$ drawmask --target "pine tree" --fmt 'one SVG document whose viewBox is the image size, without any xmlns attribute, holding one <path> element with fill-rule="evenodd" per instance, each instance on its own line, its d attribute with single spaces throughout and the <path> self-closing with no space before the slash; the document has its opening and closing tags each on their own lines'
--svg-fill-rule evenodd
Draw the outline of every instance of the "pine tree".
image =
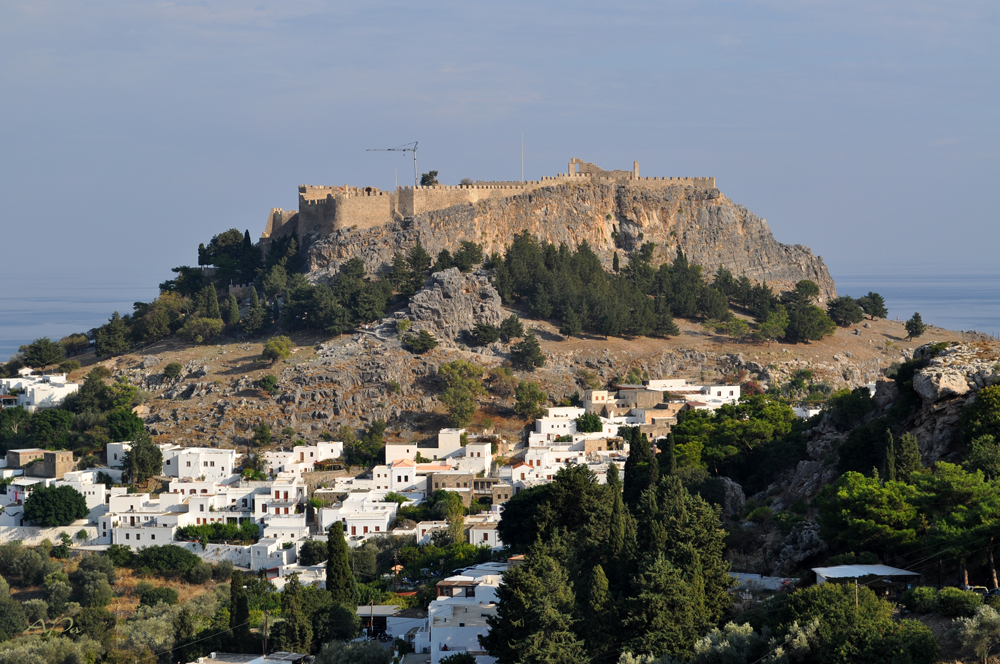
<svg viewBox="0 0 1000 664">
<path fill-rule="evenodd" d="M 120 354 L 128 351 L 130 346 L 128 326 L 116 310 L 108 323 L 97 330 L 95 334 L 95 353 L 99 356 L 106 356 Z"/>
<path fill-rule="evenodd" d="M 922 318 L 917 311 L 905 324 L 905 328 L 907 331 L 908 335 L 907 339 L 912 339 L 923 335 L 927 328 L 927 325 L 923 323 Z"/>
<path fill-rule="evenodd" d="M 572 615 L 575 599 L 568 573 L 556 560 L 540 551 L 533 551 L 527 558 L 525 563 L 506 572 L 504 582 L 497 590 L 499 604 L 496 615 L 487 617 L 490 629 L 487 635 L 480 637 L 480 643 L 501 664 L 527 664 L 589 662 L 582 643 L 573 631 L 576 622 Z"/>
<path fill-rule="evenodd" d="M 227 304 L 226 324 L 235 325 L 240 322 L 239 306 L 235 295 L 230 294 Z"/>
<path fill-rule="evenodd" d="M 326 587 L 332 597 L 334 605 L 343 605 L 350 606 L 354 605 L 356 594 L 356 584 L 348 559 L 348 548 L 341 523 L 334 523 L 328 531 L 327 550 L 327 566 Z"/>
<path fill-rule="evenodd" d="M 675 336 L 679 334 L 679 330 L 673 319 L 671 310 L 664 296 L 659 295 L 655 298 L 654 305 L 654 316 L 653 333 L 659 337 L 664 337 Z"/>
<path fill-rule="evenodd" d="M 559 332 L 565 336 L 579 336 L 582 331 L 582 323 L 579 316 L 574 311 L 572 308 L 567 308 L 566 312 L 563 317 Z"/>
<path fill-rule="evenodd" d="M 683 572 L 668 561 L 662 554 L 658 555 L 654 556 L 632 583 L 634 591 L 628 598 L 625 622 L 626 633 L 631 636 L 626 649 L 636 653 L 647 653 L 657 657 L 667 654 L 685 657 L 691 654 L 692 646 L 702 634 L 706 616 L 703 607 L 703 595 L 701 591 L 696 567 L 689 573 L 692 578 L 686 580 Z"/>
</svg>

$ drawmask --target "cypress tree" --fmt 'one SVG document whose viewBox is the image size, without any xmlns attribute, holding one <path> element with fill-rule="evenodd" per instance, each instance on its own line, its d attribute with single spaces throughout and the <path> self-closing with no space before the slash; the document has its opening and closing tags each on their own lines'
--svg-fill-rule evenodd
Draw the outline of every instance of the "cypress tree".
<svg viewBox="0 0 1000 664">
<path fill-rule="evenodd" d="M 675 439 L 673 433 L 669 433 L 665 439 L 661 439 L 662 445 L 657 459 L 660 476 L 665 476 L 673 474 L 676 468 L 676 458 Z"/>
<path fill-rule="evenodd" d="M 251 286 L 250 303 L 251 308 L 258 308 L 260 305 L 259 298 L 255 287 Z"/>
<path fill-rule="evenodd" d="M 887 481 L 896 481 L 896 465 L 895 442 L 891 432 L 887 428 L 886 432 L 884 462 L 884 474 Z"/>
<path fill-rule="evenodd" d="M 609 589 L 608 579 L 601 565 L 597 565 L 592 569 L 583 593 L 581 624 L 583 637 L 592 661 L 601 661 L 603 655 L 611 649 L 616 639 L 612 631 L 615 621 L 615 608 Z"/>
<path fill-rule="evenodd" d="M 625 475 L 623 487 L 623 499 L 630 510 L 634 511 L 638 504 L 643 492 L 649 487 L 655 485 L 658 479 L 658 467 L 652 456 L 651 448 L 647 436 L 640 431 L 639 427 L 619 427 L 619 433 L 630 446 L 629 454 L 625 467 Z"/>
<path fill-rule="evenodd" d="M 250 617 L 249 601 L 244 586 L 243 573 L 239 571 L 234 571 L 230 582 L 230 621 L 229 625 L 234 651 L 239 652 L 251 646 Z"/>
<path fill-rule="evenodd" d="M 298 580 L 298 573 L 291 575 L 282 593 L 281 601 L 283 621 L 276 626 L 276 648 L 283 651 L 306 653 L 310 652 L 313 638 L 312 626 L 302 609 L 302 587 Z"/>
<path fill-rule="evenodd" d="M 230 294 L 227 304 L 227 308 L 226 323 L 230 325 L 235 325 L 240 322 L 239 307 L 235 295 Z"/>
<path fill-rule="evenodd" d="M 334 605 L 345 605 L 350 606 L 354 604 L 356 596 L 355 580 L 348 559 L 348 547 L 341 524 L 335 522 L 328 531 L 327 550 L 327 565 L 326 588 L 331 594 Z"/>
<path fill-rule="evenodd" d="M 613 263 L 612 267 L 614 272 L 620 272 L 620 263 L 619 256 L 616 250 L 613 255 Z"/>
<path fill-rule="evenodd" d="M 922 465 L 920 452 L 917 438 L 911 433 L 905 433 L 900 438 L 896 444 L 896 477 L 901 481 L 910 482 L 911 474 L 921 469 Z"/>
</svg>

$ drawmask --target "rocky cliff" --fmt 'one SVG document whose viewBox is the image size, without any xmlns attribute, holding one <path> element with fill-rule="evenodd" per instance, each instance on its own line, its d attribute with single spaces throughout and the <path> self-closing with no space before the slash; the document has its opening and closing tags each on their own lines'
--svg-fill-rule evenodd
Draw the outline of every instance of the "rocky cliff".
<svg viewBox="0 0 1000 664">
<path fill-rule="evenodd" d="M 482 244 L 487 253 L 502 252 L 516 234 L 525 230 L 541 239 L 574 247 L 586 241 L 610 268 L 614 252 L 629 252 L 645 242 L 656 243 L 655 262 L 670 262 L 679 248 L 711 274 L 719 265 L 757 281 L 765 281 L 780 290 L 789 288 L 801 279 L 810 279 L 819 284 L 823 297 L 835 297 L 835 286 L 822 259 L 802 245 L 785 245 L 775 240 L 765 220 L 731 201 L 717 190 L 678 186 L 661 189 L 644 189 L 624 183 L 564 184 L 535 190 L 531 193 L 455 206 L 366 229 L 344 228 L 312 244 L 307 253 L 312 280 L 322 280 L 335 273 L 341 263 L 354 256 L 360 257 L 373 274 L 388 267 L 395 252 L 406 252 L 419 241 L 432 256 L 444 249 L 454 251 L 464 239 Z"/>
</svg>

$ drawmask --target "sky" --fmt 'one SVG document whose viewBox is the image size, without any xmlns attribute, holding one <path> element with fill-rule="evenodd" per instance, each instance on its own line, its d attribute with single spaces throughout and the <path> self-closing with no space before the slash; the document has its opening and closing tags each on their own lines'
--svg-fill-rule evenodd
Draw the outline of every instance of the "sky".
<svg viewBox="0 0 1000 664">
<path fill-rule="evenodd" d="M 714 176 L 723 193 L 767 220 L 779 242 L 807 245 L 824 258 L 834 278 L 887 270 L 916 275 L 991 271 L 1000 246 L 994 190 L 1000 171 L 1000 3 L 968 0 L 891 2 L 840 0 L 701 2 L 397 2 L 80 0 L 6 0 L 0 4 L 0 283 L 31 301 L 68 287 L 93 294 L 114 287 L 113 302 L 152 297 L 173 266 L 196 263 L 198 244 L 233 226 L 259 237 L 271 207 L 295 209 L 299 184 L 391 187 L 412 182 L 410 154 L 365 151 L 419 141 L 418 168 L 438 171 L 441 182 L 521 178 L 521 135 L 527 179 L 563 172 L 573 156 L 610 169 L 629 169 L 636 159 L 644 176 Z M 0 324 L 22 311 L 0 299 Z"/>
</svg>

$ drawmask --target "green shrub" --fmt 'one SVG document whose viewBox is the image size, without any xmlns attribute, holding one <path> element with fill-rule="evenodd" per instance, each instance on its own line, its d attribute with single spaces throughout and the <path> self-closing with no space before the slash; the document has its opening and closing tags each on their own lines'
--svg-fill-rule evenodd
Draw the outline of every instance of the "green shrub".
<svg viewBox="0 0 1000 664">
<path fill-rule="evenodd" d="M 773 517 L 773 513 L 770 507 L 762 506 L 751 511 L 747 517 L 747 520 L 757 523 L 762 523 L 772 518 Z"/>
<path fill-rule="evenodd" d="M 966 591 L 956 588 L 943 588 L 937 594 L 936 608 L 938 613 L 947 617 L 971 617 L 983 603 L 983 598 L 978 594 L 970 591 Z"/>
<path fill-rule="evenodd" d="M 906 609 L 915 613 L 924 614 L 935 612 L 938 596 L 938 591 L 930 587 L 918 587 L 909 589 L 902 595 L 902 603 Z"/>
<path fill-rule="evenodd" d="M 438 343 L 432 334 L 425 330 L 421 330 L 416 334 L 412 334 L 405 337 L 404 342 L 410 351 L 419 354 L 425 353 L 437 347 Z"/>
<path fill-rule="evenodd" d="M 278 380 L 276 376 L 268 374 L 262 377 L 258 382 L 258 387 L 273 395 L 278 391 Z"/>
<path fill-rule="evenodd" d="M 135 567 L 144 573 L 151 574 L 155 573 L 166 574 L 185 574 L 201 562 L 199 557 L 186 549 L 173 545 L 147 547 L 141 550 L 136 557 Z"/>
<path fill-rule="evenodd" d="M 266 342 L 261 355 L 261 359 L 273 363 L 286 358 L 290 355 L 293 344 L 289 337 L 285 336 L 278 336 L 270 339 Z"/>
<path fill-rule="evenodd" d="M 81 365 L 79 361 L 75 360 L 69 360 L 62 362 L 59 366 L 60 370 L 68 374 L 80 369 Z"/>
<path fill-rule="evenodd" d="M 177 604 L 178 600 L 178 594 L 176 590 L 172 588 L 161 586 L 153 586 L 147 583 L 140 583 L 137 587 L 140 597 L 140 605 L 149 606 L 154 606 L 160 603 L 171 605 Z"/>
<path fill-rule="evenodd" d="M 183 368 L 181 364 L 176 362 L 171 362 L 165 366 L 162 373 L 165 378 L 172 381 L 177 379 L 181 374 Z"/>
</svg>

